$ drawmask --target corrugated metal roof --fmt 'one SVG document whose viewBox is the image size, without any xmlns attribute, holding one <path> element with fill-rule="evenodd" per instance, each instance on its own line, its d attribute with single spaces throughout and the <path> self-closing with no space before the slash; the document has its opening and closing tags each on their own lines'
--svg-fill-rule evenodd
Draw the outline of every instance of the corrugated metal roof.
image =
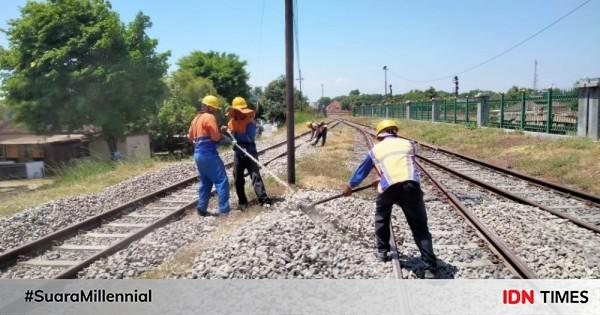
<svg viewBox="0 0 600 315">
<path fill-rule="evenodd" d="M 7 145 L 34 144 L 44 144 L 65 142 L 74 141 L 81 141 L 86 139 L 86 136 L 82 134 L 51 135 L 33 135 L 29 134 L 27 135 L 8 135 L 0 136 L 0 144 Z"/>
</svg>

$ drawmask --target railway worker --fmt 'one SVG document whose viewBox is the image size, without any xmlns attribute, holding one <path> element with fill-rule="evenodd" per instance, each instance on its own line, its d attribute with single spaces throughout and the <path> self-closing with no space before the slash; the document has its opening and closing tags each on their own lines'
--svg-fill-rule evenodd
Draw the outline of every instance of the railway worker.
<svg viewBox="0 0 600 315">
<path fill-rule="evenodd" d="M 312 140 L 314 137 L 316 132 L 317 126 L 313 122 L 309 121 L 310 122 L 306 122 L 306 127 L 311 130 L 311 136 L 309 140 Z"/>
<path fill-rule="evenodd" d="M 317 144 L 318 143 L 321 138 L 322 140 L 322 146 L 326 145 L 325 144 L 326 139 L 327 135 L 327 125 L 325 122 L 321 122 L 318 124 L 316 124 L 316 139 L 314 143 L 312 143 L 313 146 Z"/>
<path fill-rule="evenodd" d="M 227 115 L 229 118 L 228 126 L 221 126 L 223 132 L 229 131 L 234 137 L 237 144 L 258 160 L 258 155 L 255 142 L 256 130 L 256 125 L 254 121 L 254 111 L 248 107 L 244 98 L 240 97 L 235 97 L 232 102 L 232 107 L 228 110 Z M 248 200 L 245 193 L 245 182 L 244 173 L 246 169 L 249 172 L 253 187 L 259 202 L 262 205 L 270 205 L 271 202 L 267 195 L 265 187 L 259 170 L 259 166 L 247 156 L 236 146 L 234 146 L 234 167 L 233 174 L 235 183 L 235 187 L 239 202 L 239 209 L 243 210 L 248 207 Z"/>
<path fill-rule="evenodd" d="M 413 142 L 397 136 L 398 126 L 394 120 L 383 120 L 376 127 L 376 137 L 379 142 L 373 146 L 356 170 L 349 182 L 344 186 L 344 196 L 352 195 L 352 188 L 358 186 L 367 176 L 374 167 L 380 177 L 377 185 L 378 193 L 375 215 L 376 257 L 382 261 L 387 261 L 390 248 L 389 242 L 390 238 L 390 223 L 393 204 L 397 204 L 402 208 L 425 266 L 424 278 L 437 278 L 437 270 L 436 257 L 433 250 L 432 238 L 428 228 L 426 211 L 423 199 L 423 195 L 420 185 L 419 173 L 415 163 L 415 147 Z"/>
<path fill-rule="evenodd" d="M 196 163 L 200 179 L 199 192 L 199 199 L 197 209 L 199 215 L 204 216 L 208 215 L 208 204 L 213 184 L 218 194 L 218 206 L 220 215 L 226 215 L 230 212 L 229 197 L 229 184 L 225 169 L 224 164 L 217 152 L 217 144 L 221 138 L 215 115 L 220 109 L 217 98 L 212 95 L 207 95 L 202 99 L 200 109 L 198 113 L 193 120 L 190 126 L 188 134 L 188 139 L 194 143 L 194 159 Z"/>
</svg>

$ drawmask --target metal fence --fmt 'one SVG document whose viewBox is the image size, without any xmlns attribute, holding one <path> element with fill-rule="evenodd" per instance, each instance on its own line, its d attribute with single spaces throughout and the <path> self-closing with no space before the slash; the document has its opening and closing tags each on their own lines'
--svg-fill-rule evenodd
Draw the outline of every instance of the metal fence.
<svg viewBox="0 0 600 315">
<path fill-rule="evenodd" d="M 577 94 L 572 92 L 564 93 L 553 93 L 553 91 L 549 91 L 541 95 L 528 95 L 523 92 L 520 96 L 512 97 L 505 97 L 502 95 L 497 99 L 489 100 L 490 110 L 490 115 L 487 125 L 494 127 L 560 134 L 575 133 L 577 130 L 577 104 L 578 98 Z"/>
<path fill-rule="evenodd" d="M 559 134 L 571 134 L 577 131 L 578 116 L 577 110 L 578 94 L 574 91 L 563 92 L 559 93 L 551 90 L 542 93 L 532 94 L 522 93 L 516 96 L 507 97 L 503 94 L 487 100 L 487 106 L 489 110 L 487 119 L 483 119 L 486 126 L 493 127 Z M 437 101 L 438 111 L 437 117 L 433 118 L 433 102 L 419 102 L 407 104 L 382 104 L 355 106 L 352 110 L 352 116 L 364 116 L 398 118 L 408 118 L 416 120 L 438 121 L 450 123 L 469 124 L 476 124 L 478 105 L 480 98 L 465 98 L 461 99 L 454 98 Z M 407 114 L 407 107 L 411 108 Z"/>
</svg>

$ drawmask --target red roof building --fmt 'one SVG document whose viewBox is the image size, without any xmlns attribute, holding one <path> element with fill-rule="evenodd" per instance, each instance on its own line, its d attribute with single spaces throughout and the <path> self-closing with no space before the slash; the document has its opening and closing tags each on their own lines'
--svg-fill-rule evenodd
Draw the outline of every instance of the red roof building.
<svg viewBox="0 0 600 315">
<path fill-rule="evenodd" d="M 338 116 L 350 116 L 350 113 L 351 114 L 349 110 L 344 110 L 342 109 L 342 105 L 339 101 L 335 100 L 329 104 L 326 108 L 327 117 Z"/>
</svg>

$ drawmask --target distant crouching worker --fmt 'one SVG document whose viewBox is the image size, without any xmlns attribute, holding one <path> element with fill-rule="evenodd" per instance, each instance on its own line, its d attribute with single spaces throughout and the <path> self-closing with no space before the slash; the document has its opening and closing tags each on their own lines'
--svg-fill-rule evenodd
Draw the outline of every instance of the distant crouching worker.
<svg viewBox="0 0 600 315">
<path fill-rule="evenodd" d="M 316 131 L 316 129 L 317 125 L 310 121 L 308 122 L 306 122 L 306 127 L 311 130 L 311 135 L 309 140 L 312 140 L 314 138 Z"/>
<path fill-rule="evenodd" d="M 218 206 L 220 215 L 225 215 L 230 212 L 229 197 L 229 186 L 228 179 L 223 162 L 219 156 L 217 150 L 217 144 L 221 138 L 215 115 L 220 109 L 217 98 L 211 95 L 207 95 L 202 99 L 199 113 L 195 116 L 189 128 L 188 137 L 194 144 L 194 159 L 196 163 L 200 179 L 198 209 L 198 214 L 205 217 L 208 213 L 208 204 L 213 184 L 218 194 Z"/>
<path fill-rule="evenodd" d="M 317 144 L 318 143 L 320 139 L 322 139 L 322 143 L 321 146 L 324 146 L 326 141 L 327 133 L 327 124 L 324 122 L 319 122 L 321 123 L 317 124 L 315 129 L 316 131 L 316 139 L 314 143 L 312 143 L 313 146 Z"/>
<path fill-rule="evenodd" d="M 244 98 L 240 97 L 235 97 L 232 102 L 232 106 L 226 115 L 230 118 L 227 126 L 221 126 L 223 133 L 227 130 L 233 135 L 237 144 L 253 157 L 258 160 L 258 155 L 255 142 L 256 132 L 256 125 L 253 119 L 254 115 L 254 111 L 248 107 Z M 248 170 L 258 201 L 261 205 L 270 204 L 271 202 L 267 195 L 265 187 L 259 170 L 259 166 L 236 146 L 234 146 L 234 169 L 233 174 L 235 182 L 235 187 L 239 202 L 239 209 L 244 210 L 248 205 L 248 200 L 245 193 L 245 184 L 244 171 Z"/>
<path fill-rule="evenodd" d="M 402 208 L 425 266 L 424 278 L 437 278 L 437 272 L 436 257 L 433 250 L 432 238 L 428 228 L 427 216 L 420 184 L 419 172 L 415 163 L 415 147 L 414 142 L 397 137 L 398 126 L 394 120 L 383 120 L 376 126 L 376 136 L 379 141 L 368 153 L 344 189 L 344 193 L 347 197 L 352 194 L 352 188 L 360 184 L 368 175 L 374 166 L 379 176 L 378 191 L 379 195 L 376 200 L 375 225 L 376 246 L 377 248 L 376 257 L 383 261 L 387 261 L 389 251 L 391 210 L 395 203 Z"/>
</svg>

